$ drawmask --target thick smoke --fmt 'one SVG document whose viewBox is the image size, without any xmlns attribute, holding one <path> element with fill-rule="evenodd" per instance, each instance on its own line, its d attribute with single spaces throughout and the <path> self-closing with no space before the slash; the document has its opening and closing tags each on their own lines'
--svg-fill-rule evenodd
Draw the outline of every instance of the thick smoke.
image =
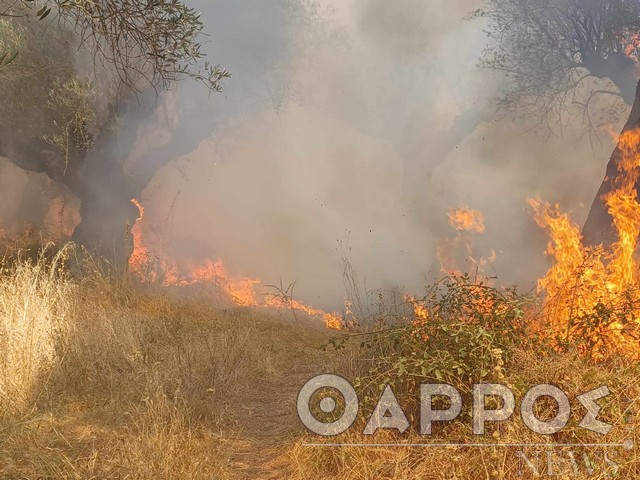
<svg viewBox="0 0 640 480">
<path fill-rule="evenodd" d="M 526 197 L 539 196 L 575 213 L 575 220 L 582 223 L 602 177 L 612 143 L 608 133 L 594 139 L 580 138 L 581 125 L 569 126 L 560 137 L 525 120 L 496 114 L 490 103 L 504 82 L 500 76 L 476 67 L 486 41 L 482 21 L 468 19 L 481 2 L 472 0 L 446 0 L 393 2 L 378 0 L 273 1 L 246 0 L 190 1 L 200 10 L 209 35 L 204 46 L 210 59 L 233 73 L 222 94 L 210 96 L 197 86 L 187 82 L 166 96 L 173 122 L 203 135 L 198 147 L 159 171 L 140 199 L 146 207 L 145 220 L 153 224 L 168 252 L 186 262 L 221 258 L 232 273 L 259 278 L 268 283 L 297 281 L 296 296 L 323 308 L 339 308 L 343 298 L 341 255 L 347 255 L 368 288 L 400 287 L 418 293 L 427 279 L 440 274 L 435 251 L 442 240 L 457 234 L 447 223 L 448 208 L 464 205 L 484 211 L 487 230 L 474 239 L 478 257 L 496 250 L 498 259 L 487 269 L 503 284 L 517 282 L 529 288 L 545 269 L 545 235 L 533 224 Z M 166 141 L 171 129 L 140 125 L 138 151 L 149 143 Z"/>
</svg>

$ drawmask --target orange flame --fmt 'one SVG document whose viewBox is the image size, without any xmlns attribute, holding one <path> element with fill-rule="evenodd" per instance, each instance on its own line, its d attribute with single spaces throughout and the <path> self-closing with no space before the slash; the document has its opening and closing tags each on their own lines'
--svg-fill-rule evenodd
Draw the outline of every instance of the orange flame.
<svg viewBox="0 0 640 480">
<path fill-rule="evenodd" d="M 459 231 L 474 231 L 480 233 L 485 232 L 484 218 L 484 214 L 480 211 L 468 208 L 469 207 L 461 207 L 457 208 L 453 208 L 448 212 L 449 223 L 453 228 Z"/>
<path fill-rule="evenodd" d="M 492 284 L 492 279 L 487 278 L 484 272 L 484 267 L 496 259 L 496 253 L 492 250 L 488 257 L 476 258 L 473 250 L 472 239 L 473 234 L 485 232 L 485 215 L 480 211 L 464 206 L 450 209 L 448 213 L 449 225 L 457 231 L 457 236 L 453 238 L 443 239 L 438 246 L 436 252 L 443 273 L 459 277 L 464 276 L 463 269 L 459 268 L 455 258 L 462 253 L 467 264 L 465 271 L 474 271 L 475 277 L 479 282 L 477 286 L 469 285 L 469 300 L 472 304 L 468 305 L 470 310 L 490 312 L 494 307 L 493 303 L 483 295 L 481 283 L 488 285 Z M 426 304 L 426 299 L 421 300 L 411 295 L 405 295 L 405 300 L 412 308 L 414 316 L 413 324 L 417 326 L 425 324 L 430 318 L 430 312 Z"/>
<path fill-rule="evenodd" d="M 148 249 L 145 246 L 142 240 L 142 232 L 141 223 L 144 217 L 145 210 L 141 203 L 135 198 L 130 201 L 138 208 L 139 215 L 135 222 L 134 226 L 130 230 L 133 242 L 133 250 L 129 258 L 129 268 L 136 273 L 141 274 L 145 265 L 148 265 L 150 261 Z"/>
<path fill-rule="evenodd" d="M 200 284 L 213 284 L 217 286 L 238 306 L 251 307 L 265 307 L 303 311 L 309 316 L 323 320 L 327 328 L 339 330 L 343 328 L 343 320 L 339 314 L 325 312 L 288 297 L 267 297 L 263 299 L 257 293 L 263 285 L 260 280 L 245 277 L 231 276 L 228 272 L 222 260 L 208 260 L 201 264 L 184 269 L 179 267 L 177 262 L 160 254 L 152 255 L 149 248 L 144 240 L 143 221 L 145 211 L 143 205 L 136 199 L 132 199 L 132 203 L 139 209 L 139 216 L 134 225 L 130 230 L 133 241 L 133 250 L 129 258 L 129 269 L 141 278 L 151 282 L 159 282 L 164 285 L 185 286 Z"/>
<path fill-rule="evenodd" d="M 463 270 L 457 266 L 456 257 L 462 247 L 465 258 L 465 261 L 468 265 L 465 270 L 475 270 L 477 275 L 482 275 L 485 266 L 495 260 L 496 256 L 495 251 L 491 251 L 488 257 L 484 257 L 476 258 L 473 249 L 471 238 L 472 233 L 483 233 L 485 230 L 484 215 L 481 211 L 468 208 L 468 207 L 451 208 L 448 213 L 449 225 L 455 229 L 458 233 L 456 238 L 442 240 L 436 250 L 436 254 L 441 266 L 441 271 L 448 274 L 461 275 Z"/>
<path fill-rule="evenodd" d="M 621 34 L 618 35 L 618 39 L 623 49 L 625 56 L 633 59 L 637 61 L 637 53 L 640 48 L 640 34 L 628 30 L 624 30 Z"/>
<path fill-rule="evenodd" d="M 617 177 L 613 181 L 614 189 L 603 197 L 617 232 L 617 241 L 610 246 L 588 247 L 583 245 L 579 228 L 566 213 L 561 213 L 558 206 L 552 207 L 537 200 L 528 200 L 534 209 L 536 222 L 547 231 L 551 239 L 546 253 L 554 258 L 553 266 L 539 282 L 539 290 L 545 293 L 547 300 L 543 312 L 545 329 L 560 343 L 586 335 L 585 322 L 590 322 L 591 348 L 590 354 L 597 357 L 610 352 L 622 353 L 640 359 L 640 318 L 634 314 L 632 319 L 628 315 L 629 311 L 635 311 L 640 303 L 640 293 L 637 287 L 640 276 L 640 264 L 635 254 L 640 231 L 640 208 L 635 185 L 640 176 L 640 130 L 623 132 L 618 143 L 620 155 Z"/>
<path fill-rule="evenodd" d="M 414 296 L 406 294 L 405 297 L 405 301 L 412 307 L 414 314 L 414 325 L 418 325 L 423 324 L 429 319 L 429 312 L 427 308 L 424 303 L 420 301 Z"/>
<path fill-rule="evenodd" d="M 234 278 L 230 277 L 221 259 L 216 261 L 207 260 L 204 264 L 190 268 L 187 275 L 178 276 L 180 280 L 171 281 L 173 284 L 184 286 L 193 285 L 203 283 L 216 283 L 236 305 L 243 306 L 258 306 L 260 302 L 256 299 L 255 286 L 260 284 L 259 280 L 247 278 Z"/>
<path fill-rule="evenodd" d="M 626 29 L 616 36 L 622 49 L 622 52 L 626 57 L 634 62 L 635 75 L 640 75 L 640 34 Z"/>
</svg>

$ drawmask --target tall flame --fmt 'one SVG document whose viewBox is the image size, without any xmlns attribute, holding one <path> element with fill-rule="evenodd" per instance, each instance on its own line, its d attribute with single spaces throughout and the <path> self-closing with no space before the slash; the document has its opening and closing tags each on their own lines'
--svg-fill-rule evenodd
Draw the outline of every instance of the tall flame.
<svg viewBox="0 0 640 480">
<path fill-rule="evenodd" d="M 535 221 L 547 231 L 551 239 L 546 253 L 554 258 L 553 266 L 539 282 L 539 290 L 545 293 L 547 300 L 543 310 L 544 327 L 556 341 L 561 342 L 579 338 L 589 330 L 591 349 L 589 353 L 597 357 L 608 352 L 618 352 L 640 359 L 640 318 L 634 313 L 629 319 L 629 312 L 635 312 L 640 304 L 640 293 L 637 287 L 640 276 L 640 264 L 635 253 L 640 232 L 640 207 L 635 186 L 640 176 L 640 130 L 626 131 L 619 138 L 618 147 L 620 155 L 618 165 L 618 175 L 613 181 L 614 189 L 603 197 L 617 232 L 617 240 L 611 246 L 587 247 L 583 244 L 579 228 L 566 213 L 561 213 L 558 206 L 553 207 L 538 200 L 528 200 L 535 212 Z"/>
</svg>

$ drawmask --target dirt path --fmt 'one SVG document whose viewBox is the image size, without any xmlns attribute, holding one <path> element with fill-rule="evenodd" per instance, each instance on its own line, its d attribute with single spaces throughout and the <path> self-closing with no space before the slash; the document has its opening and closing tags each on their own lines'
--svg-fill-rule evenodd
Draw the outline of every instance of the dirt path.
<svg viewBox="0 0 640 480">
<path fill-rule="evenodd" d="M 327 331 L 312 331 L 307 334 L 287 339 L 284 353 L 288 367 L 285 374 L 264 379 L 261 385 L 244 390 L 236 401 L 235 418 L 240 434 L 232 456 L 232 470 L 235 478 L 240 479 L 279 480 L 289 478 L 286 460 L 282 460 L 282 454 L 287 445 L 293 443 L 303 430 L 296 413 L 296 400 L 299 389 L 311 377 L 323 371 L 326 355 L 320 350 L 320 346 L 326 343 L 332 334 Z"/>
</svg>

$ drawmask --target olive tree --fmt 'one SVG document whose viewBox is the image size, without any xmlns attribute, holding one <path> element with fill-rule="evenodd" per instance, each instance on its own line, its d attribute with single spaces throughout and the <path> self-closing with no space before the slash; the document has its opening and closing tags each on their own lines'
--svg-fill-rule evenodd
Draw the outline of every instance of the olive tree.
<svg viewBox="0 0 640 480">
<path fill-rule="evenodd" d="M 124 168 L 137 137 L 135 123 L 158 109 L 157 94 L 185 78 L 197 81 L 213 92 L 219 92 L 229 72 L 203 59 L 200 42 L 204 26 L 195 10 L 178 0 L 0 0 L 0 154 L 25 169 L 45 173 L 51 178 L 67 186 L 81 201 L 82 222 L 74 235 L 79 242 L 91 246 L 102 246 L 106 252 L 124 253 L 124 225 L 135 220 L 137 212 L 129 201 L 140 194 L 158 168 L 197 145 L 198 139 L 176 145 L 168 144 L 150 151 L 142 169 Z"/>
<path fill-rule="evenodd" d="M 228 76 L 228 72 L 206 62 L 204 66 L 200 65 L 202 55 L 199 40 L 203 26 L 196 11 L 177 0 L 50 0 L 46 1 L 26 0 L 3 0 L 0 6 L 0 17 L 44 20 L 52 17 L 63 28 L 71 30 L 76 34 L 81 45 L 91 49 L 97 63 L 105 63 L 113 65 L 121 81 L 129 87 L 136 89 L 167 84 L 185 77 L 191 77 L 203 82 L 214 91 L 219 91 L 221 87 L 220 81 Z M 20 54 L 16 51 L 4 58 L 2 63 L 9 63 Z"/>
<path fill-rule="evenodd" d="M 527 115 L 535 114 L 546 120 L 558 121 L 568 112 L 582 111 L 590 122 L 596 117 L 593 106 L 598 105 L 601 122 L 607 122 L 624 111 L 634 103 L 636 85 L 640 72 L 638 58 L 640 43 L 640 0 L 487 0 L 487 5 L 475 14 L 488 20 L 487 32 L 491 41 L 481 60 L 482 66 L 503 72 L 508 80 L 506 91 L 499 101 L 501 107 L 521 112 Z"/>
</svg>

